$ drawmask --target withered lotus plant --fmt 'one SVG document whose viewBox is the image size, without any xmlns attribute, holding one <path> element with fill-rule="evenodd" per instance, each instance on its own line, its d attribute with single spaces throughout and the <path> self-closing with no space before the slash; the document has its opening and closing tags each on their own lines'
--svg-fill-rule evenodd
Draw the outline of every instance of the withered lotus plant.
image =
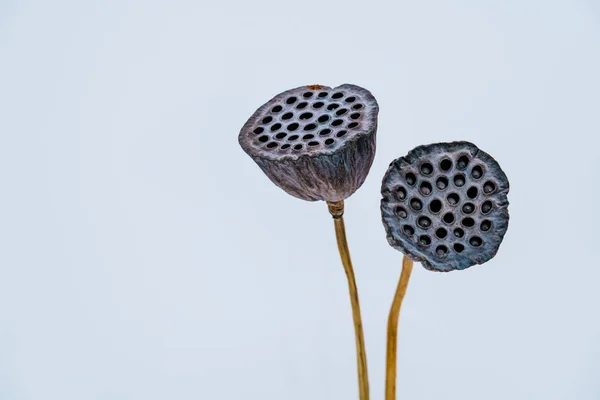
<svg viewBox="0 0 600 400">
<path fill-rule="evenodd" d="M 404 253 L 402 272 L 390 312 L 388 322 L 386 381 L 386 400 L 395 400 L 397 328 L 400 308 L 408 284 L 414 261 L 420 262 L 428 270 L 444 272 L 463 269 L 486 262 L 495 256 L 506 232 L 509 220 L 508 203 L 509 182 L 496 160 L 470 142 L 451 142 L 420 146 L 391 163 L 383 179 L 381 192 L 382 196 L 381 205 L 382 219 L 389 244 L 394 248 Z"/>
<path fill-rule="evenodd" d="M 375 154 L 378 113 L 379 108 L 376 100 L 368 90 L 354 85 L 345 84 L 335 88 L 318 85 L 310 85 L 288 90 L 276 96 L 263 105 L 250 117 L 239 134 L 239 142 L 244 151 L 255 161 L 272 182 L 292 196 L 309 201 L 325 201 L 333 218 L 338 248 L 348 281 L 356 338 L 359 390 L 360 400 L 367 400 L 369 396 L 366 356 L 358 295 L 347 243 L 343 216 L 345 199 L 352 195 L 364 182 L 369 171 Z"/>
</svg>

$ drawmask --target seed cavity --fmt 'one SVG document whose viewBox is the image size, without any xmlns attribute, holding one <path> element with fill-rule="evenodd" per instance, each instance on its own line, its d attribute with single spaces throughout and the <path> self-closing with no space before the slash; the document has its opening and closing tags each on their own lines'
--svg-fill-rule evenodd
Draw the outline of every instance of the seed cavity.
<svg viewBox="0 0 600 400">
<path fill-rule="evenodd" d="M 420 193 L 426 196 L 430 195 L 432 192 L 432 187 L 430 183 L 425 181 L 420 184 L 420 190 L 419 188 Z"/>
<path fill-rule="evenodd" d="M 457 205 L 460 201 L 460 198 L 458 194 L 456 193 L 452 193 L 447 196 L 448 203 L 452 206 L 453 206 Z"/>
<path fill-rule="evenodd" d="M 442 206 L 442 202 L 438 199 L 433 199 L 429 205 L 429 208 L 432 213 L 436 213 L 436 214 L 441 210 Z"/>
<path fill-rule="evenodd" d="M 466 169 L 469 163 L 469 158 L 467 155 L 463 155 L 459 157 L 457 161 L 457 168 L 461 170 L 462 170 Z"/>
<path fill-rule="evenodd" d="M 420 170 L 422 174 L 427 176 L 431 175 L 433 171 L 433 167 L 431 163 L 430 163 L 427 162 L 422 164 Z"/>
<path fill-rule="evenodd" d="M 412 200 L 411 198 L 410 204 L 411 208 L 416 211 L 420 211 L 422 208 L 422 203 L 419 199 L 415 198 L 413 198 Z"/>
<path fill-rule="evenodd" d="M 474 236 L 469 239 L 469 243 L 474 247 L 479 247 L 481 246 L 483 242 L 481 238 L 477 236 Z"/>
<path fill-rule="evenodd" d="M 483 170 L 482 166 L 478 165 L 475 165 L 472 170 L 471 175 L 473 179 L 480 179 L 483 175 Z"/>
<path fill-rule="evenodd" d="M 453 164 L 451 160 L 449 159 L 443 159 L 440 163 L 440 168 L 441 170 L 446 172 L 452 169 Z"/>
<path fill-rule="evenodd" d="M 442 176 L 443 177 L 439 177 L 436 181 L 436 187 L 440 190 L 445 190 L 448 186 L 448 180 L 447 178 Z"/>
<path fill-rule="evenodd" d="M 496 189 L 496 187 L 495 183 L 491 181 L 487 181 L 484 185 L 483 190 L 485 194 L 489 194 L 493 193 Z"/>
<path fill-rule="evenodd" d="M 457 187 L 461 187 L 464 186 L 465 182 L 465 176 L 462 174 L 456 174 L 458 175 L 454 176 L 454 183 Z"/>
</svg>

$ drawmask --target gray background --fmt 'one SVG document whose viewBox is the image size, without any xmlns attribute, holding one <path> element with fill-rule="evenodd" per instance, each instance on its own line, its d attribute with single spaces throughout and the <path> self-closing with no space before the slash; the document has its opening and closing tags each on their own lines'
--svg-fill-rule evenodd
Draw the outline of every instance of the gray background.
<svg viewBox="0 0 600 400">
<path fill-rule="evenodd" d="M 373 399 L 383 399 L 386 317 L 401 266 L 401 255 L 386 243 L 378 209 L 380 180 L 389 162 L 419 144 L 460 139 L 472 141 L 498 159 L 511 181 L 511 224 L 499 254 L 486 265 L 448 274 L 431 273 L 416 265 L 400 321 L 398 389 L 400 399 L 577 399 L 600 399 L 599 199 L 600 59 L 600 4 L 596 1 L 372 1 L 368 2 L 202 1 L 2 1 L 0 12 L 0 400 L 161 399 L 356 399 L 357 393 L 353 331 L 346 282 L 337 253 L 332 223 L 324 204 L 298 201 L 274 186 L 237 145 L 238 130 L 257 107 L 282 90 L 306 84 L 358 84 L 371 90 L 381 105 L 377 156 L 366 184 L 347 202 L 346 224 L 363 307 Z"/>
</svg>

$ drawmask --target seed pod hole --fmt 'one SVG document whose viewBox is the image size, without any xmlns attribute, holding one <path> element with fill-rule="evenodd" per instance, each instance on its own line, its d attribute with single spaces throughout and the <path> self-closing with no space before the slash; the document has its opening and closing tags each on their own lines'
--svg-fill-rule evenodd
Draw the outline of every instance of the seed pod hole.
<svg viewBox="0 0 600 400">
<path fill-rule="evenodd" d="M 477 236 L 474 236 L 469 239 L 469 243 L 474 247 L 479 247 L 481 246 L 483 242 L 481 238 Z"/>
<path fill-rule="evenodd" d="M 443 177 L 439 177 L 436 181 L 436 187 L 440 190 L 444 190 L 448 187 L 448 183 L 449 183 L 447 178 L 442 176 Z"/>
<path fill-rule="evenodd" d="M 396 214 L 402 219 L 408 218 L 407 217 L 408 215 L 407 210 L 400 206 L 397 206 L 395 210 Z"/>
<path fill-rule="evenodd" d="M 325 142 L 325 145 L 330 145 L 334 143 L 334 139 L 329 138 L 329 140 L 328 138 Z"/>
<path fill-rule="evenodd" d="M 338 119 L 334 120 L 331 124 L 332 126 L 336 126 L 336 127 L 342 124 L 343 122 L 343 120 L 341 119 Z"/>
<path fill-rule="evenodd" d="M 339 109 L 335 114 L 338 116 L 341 116 L 347 113 L 348 111 L 349 110 L 345 108 L 341 108 L 343 109 Z"/>
<path fill-rule="evenodd" d="M 431 225 L 432 222 L 431 219 L 425 216 L 421 216 L 417 221 L 417 223 L 421 228 L 428 229 Z"/>
<path fill-rule="evenodd" d="M 319 117 L 318 120 L 319 123 L 324 123 L 328 121 L 330 117 L 327 115 L 323 115 Z"/>
<path fill-rule="evenodd" d="M 304 135 L 302 139 L 305 140 L 309 140 L 314 138 L 314 135 L 312 134 L 308 134 Z"/>
<path fill-rule="evenodd" d="M 423 246 L 427 246 L 431 244 L 431 238 L 427 235 L 421 235 L 419 238 L 419 244 Z"/>
<path fill-rule="evenodd" d="M 462 208 L 463 213 L 468 214 L 469 214 L 473 213 L 475 209 L 475 205 L 472 203 L 465 203 Z"/>
<path fill-rule="evenodd" d="M 271 131 L 275 131 L 281 128 L 282 125 L 279 123 L 275 123 L 277 124 L 273 124 L 270 129 Z"/>
<path fill-rule="evenodd" d="M 352 113 L 350 116 L 351 119 L 356 119 L 360 118 L 360 115 L 362 114 L 358 113 Z"/>
<path fill-rule="evenodd" d="M 313 117 L 313 114 L 309 112 L 304 112 L 306 113 L 301 114 L 299 118 L 301 120 L 305 120 L 309 119 Z"/>
<path fill-rule="evenodd" d="M 338 108 L 339 106 L 339 104 L 335 103 L 333 103 L 327 106 L 327 110 L 331 111 Z"/>
<path fill-rule="evenodd" d="M 362 107 L 363 109 L 363 105 L 361 104 L 356 104 L 352 106 L 352 109 L 357 110 L 361 109 Z"/>
<path fill-rule="evenodd" d="M 342 136 L 346 135 L 347 131 L 345 130 L 341 130 L 335 135 L 338 137 L 344 137 Z"/>
<path fill-rule="evenodd" d="M 453 246 L 454 250 L 458 253 L 461 253 L 464 249 L 464 245 L 463 245 L 459 243 L 455 243 Z"/>
<path fill-rule="evenodd" d="M 272 149 L 278 147 L 278 144 L 275 142 L 270 142 L 267 146 L 267 148 Z"/>
<path fill-rule="evenodd" d="M 351 103 L 355 101 L 356 99 L 356 97 L 352 96 L 349 97 L 345 99 L 346 102 Z"/>
<path fill-rule="evenodd" d="M 444 222 L 448 224 L 452 224 L 453 223 L 455 219 L 453 213 L 449 212 L 449 213 L 444 214 L 443 219 Z"/>
<path fill-rule="evenodd" d="M 264 128 L 262 127 L 258 127 L 254 129 L 253 132 L 253 133 L 258 134 L 262 133 L 264 130 Z"/>
<path fill-rule="evenodd" d="M 473 227 L 475 223 L 476 222 L 472 219 L 474 218 L 467 217 L 462 220 L 462 225 L 468 228 Z"/>
<path fill-rule="evenodd" d="M 322 98 L 327 97 L 328 93 L 326 92 L 320 92 L 318 95 L 319 98 Z"/>
<path fill-rule="evenodd" d="M 312 107 L 316 109 L 318 109 L 324 106 L 324 103 L 322 102 L 315 102 Z"/>
<path fill-rule="evenodd" d="M 312 141 L 307 144 L 312 147 L 317 146 L 321 143 L 318 142 L 316 141 Z"/>
<path fill-rule="evenodd" d="M 420 189 L 419 189 L 422 195 L 427 196 L 431 194 L 432 192 L 432 187 L 430 183 L 425 181 L 420 184 Z"/>
<path fill-rule="evenodd" d="M 448 203 L 452 206 L 453 206 L 457 205 L 460 201 L 460 198 L 458 194 L 456 193 L 452 193 L 447 196 Z"/>
<path fill-rule="evenodd" d="M 271 111 L 274 113 L 277 113 L 283 110 L 282 106 L 278 105 L 275 105 L 277 106 L 273 107 Z"/>
<path fill-rule="evenodd" d="M 465 176 L 462 174 L 458 174 L 454 176 L 453 181 L 454 179 L 454 183 L 457 187 L 461 187 L 464 186 L 465 182 Z"/>
<path fill-rule="evenodd" d="M 442 202 L 438 199 L 433 199 L 429 205 L 429 208 L 432 213 L 436 213 L 436 214 L 441 210 L 442 206 Z"/>
<path fill-rule="evenodd" d="M 264 135 L 260 137 L 259 138 L 258 140 L 263 143 L 267 142 L 269 139 L 269 137 L 265 135 Z"/>
<path fill-rule="evenodd" d="M 448 248 L 446 246 L 442 245 L 441 245 L 436 248 L 436 253 L 439 257 L 443 257 L 447 256 L 448 252 Z"/>
<path fill-rule="evenodd" d="M 483 190 L 485 194 L 489 194 L 493 193 L 496 189 L 496 187 L 495 183 L 491 181 L 487 181 L 484 185 Z"/>
<path fill-rule="evenodd" d="M 295 107 L 298 109 L 303 109 L 309 104 L 306 102 L 302 102 L 300 103 Z"/>
<path fill-rule="evenodd" d="M 285 132 L 281 132 L 276 135 L 275 136 L 276 139 L 280 139 L 280 140 L 285 138 L 288 135 Z"/>
<path fill-rule="evenodd" d="M 412 236 L 414 233 L 414 228 L 410 225 L 404 225 L 403 230 L 408 236 Z"/>
<path fill-rule="evenodd" d="M 293 113 L 289 112 L 288 112 L 284 114 L 283 114 L 281 118 L 284 120 L 288 120 L 292 118 L 293 117 Z"/>
<path fill-rule="evenodd" d="M 406 199 L 407 193 L 406 189 L 403 187 L 399 187 L 397 191 L 396 191 L 398 199 L 401 201 L 403 201 Z"/>
<path fill-rule="evenodd" d="M 479 165 L 475 165 L 472 170 L 471 175 L 473 178 L 474 179 L 480 179 L 483 175 L 483 168 Z"/>
<path fill-rule="evenodd" d="M 461 228 L 455 228 L 453 233 L 455 237 L 460 238 L 464 237 L 465 233 L 463 229 Z"/>
<path fill-rule="evenodd" d="M 287 105 L 288 104 L 292 104 L 296 102 L 297 100 L 297 98 L 295 97 L 291 97 L 286 100 Z"/>
<path fill-rule="evenodd" d="M 333 100 L 334 99 L 338 99 L 343 97 L 343 93 L 339 92 L 337 92 L 332 95 Z"/>
<path fill-rule="evenodd" d="M 303 95 L 304 98 L 309 98 L 313 96 L 313 93 L 311 92 L 305 92 Z"/>
<path fill-rule="evenodd" d="M 491 228 L 492 224 L 490 220 L 483 220 L 480 225 L 480 229 L 485 232 L 489 231 Z"/>
<path fill-rule="evenodd" d="M 303 146 L 300 144 L 296 144 L 298 145 L 295 145 L 293 149 L 296 150 L 301 150 Z"/>
<path fill-rule="evenodd" d="M 423 163 L 420 168 L 420 170 L 422 174 L 427 176 L 431 175 L 433 171 L 433 167 L 431 163 L 427 162 L 428 163 Z"/>
<path fill-rule="evenodd" d="M 348 124 L 348 128 L 351 129 L 356 128 L 359 124 L 356 122 L 351 122 L 353 123 Z"/>
<path fill-rule="evenodd" d="M 467 197 L 471 199 L 475 199 L 476 198 L 478 194 L 478 190 L 477 187 L 473 186 L 467 190 Z"/>
<path fill-rule="evenodd" d="M 288 139 L 288 141 L 294 141 L 298 139 L 300 137 L 297 135 L 291 135 Z"/>
<path fill-rule="evenodd" d="M 462 170 L 466 169 L 469 163 L 469 158 L 467 155 L 463 155 L 459 157 L 457 161 L 457 168 L 461 170 Z"/>
<path fill-rule="evenodd" d="M 313 130 L 317 128 L 317 125 L 313 123 L 306 125 L 304 128 L 305 131 L 308 131 Z"/>
<path fill-rule="evenodd" d="M 263 124 L 267 124 L 271 122 L 274 119 L 270 116 L 266 116 L 268 117 L 263 118 L 262 122 Z"/>
<path fill-rule="evenodd" d="M 298 129 L 299 125 L 298 123 L 293 123 L 289 125 L 288 124 L 287 129 L 288 131 L 292 132 Z"/>
<path fill-rule="evenodd" d="M 289 144 L 285 144 L 283 145 L 282 145 L 281 149 L 284 150 L 288 149 L 291 145 Z"/>
<path fill-rule="evenodd" d="M 412 172 L 411 174 L 410 172 L 406 174 L 405 178 L 408 185 L 413 186 L 416 182 L 416 177 Z"/>
<path fill-rule="evenodd" d="M 439 239 L 443 239 L 446 238 L 447 234 L 447 230 L 445 228 L 441 227 L 435 231 L 436 238 L 437 236 Z"/>
<path fill-rule="evenodd" d="M 451 160 L 449 159 L 443 159 L 440 163 L 440 168 L 441 170 L 446 172 L 452 169 L 453 164 Z"/>
<path fill-rule="evenodd" d="M 483 203 L 481 207 L 481 210 L 483 214 L 487 214 L 493 209 L 493 205 L 491 201 L 488 200 Z"/>
<path fill-rule="evenodd" d="M 416 211 L 420 211 L 422 208 L 422 203 L 419 199 L 415 198 L 413 198 L 412 200 L 411 198 L 410 204 L 411 208 Z"/>
<path fill-rule="evenodd" d="M 321 130 L 319 133 L 320 136 L 326 136 L 330 134 L 331 133 L 331 129 L 326 128 L 326 129 Z"/>
</svg>

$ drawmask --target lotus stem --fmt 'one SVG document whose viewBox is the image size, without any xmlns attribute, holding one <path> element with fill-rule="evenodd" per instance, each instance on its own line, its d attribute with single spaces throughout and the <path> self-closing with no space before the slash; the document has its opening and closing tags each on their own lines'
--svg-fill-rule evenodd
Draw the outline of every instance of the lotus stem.
<svg viewBox="0 0 600 400">
<path fill-rule="evenodd" d="M 387 341 L 386 370 L 385 400 L 396 400 L 396 380 L 397 358 L 397 341 L 398 321 L 402 302 L 406 292 L 413 266 L 413 261 L 404 255 L 401 274 L 391 308 L 388 320 Z"/>
<path fill-rule="evenodd" d="M 338 248 L 343 266 L 347 277 L 353 316 L 357 357 L 359 396 L 359 400 L 369 400 L 369 388 L 367 362 L 364 337 L 359 300 L 357 287 L 346 237 L 345 226 L 343 217 L 344 207 L 344 200 L 336 202 L 327 202 L 330 212 L 333 217 Z"/>
</svg>

